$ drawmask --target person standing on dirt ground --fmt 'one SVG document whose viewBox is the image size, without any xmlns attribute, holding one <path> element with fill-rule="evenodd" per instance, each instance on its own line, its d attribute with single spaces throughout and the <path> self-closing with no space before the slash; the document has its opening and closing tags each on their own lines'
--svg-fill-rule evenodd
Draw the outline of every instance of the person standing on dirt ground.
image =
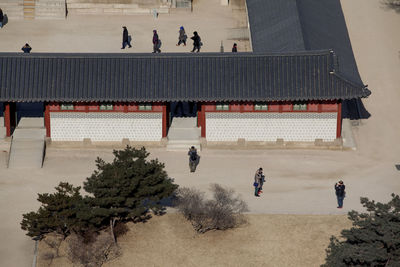
<svg viewBox="0 0 400 267">
<path fill-rule="evenodd" d="M 185 44 L 183 45 L 186 46 L 187 34 L 186 36 L 185 30 L 183 26 L 181 26 L 179 31 L 178 44 L 177 42 L 176 46 L 180 46 L 181 43 Z"/>
<path fill-rule="evenodd" d="M 188 153 L 189 157 L 189 164 L 190 172 L 195 172 L 198 160 L 198 158 L 197 149 L 193 146 L 189 149 Z"/>
<path fill-rule="evenodd" d="M 337 183 L 336 183 L 334 187 L 337 198 L 338 206 L 337 208 L 342 208 L 343 206 L 343 200 L 345 196 L 345 186 L 342 180 L 341 180 Z"/>
<path fill-rule="evenodd" d="M 122 48 L 120 49 L 125 49 L 125 48 L 127 44 L 130 49 L 132 47 L 130 43 L 128 32 L 127 28 L 125 27 L 127 26 L 123 26 L 123 35 Z"/>
<path fill-rule="evenodd" d="M 198 53 L 199 52 L 202 44 L 201 41 L 201 39 L 196 30 L 195 32 L 194 30 L 193 35 L 191 38 L 193 41 L 193 50 L 190 52 L 195 52 L 196 48 Z"/>
<path fill-rule="evenodd" d="M 157 53 L 160 53 L 161 52 L 160 47 L 161 45 L 160 40 L 159 38 L 156 30 L 153 30 L 153 40 L 152 38 L 153 46 L 153 53 L 159 52 Z"/>
<path fill-rule="evenodd" d="M 234 43 L 232 48 L 232 52 L 235 53 L 237 52 L 237 45 L 238 44 Z"/>
</svg>

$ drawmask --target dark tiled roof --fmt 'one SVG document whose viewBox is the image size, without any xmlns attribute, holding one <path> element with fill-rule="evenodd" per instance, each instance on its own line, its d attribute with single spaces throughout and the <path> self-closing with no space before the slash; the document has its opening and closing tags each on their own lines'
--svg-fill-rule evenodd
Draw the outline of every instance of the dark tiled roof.
<svg viewBox="0 0 400 267">
<path fill-rule="evenodd" d="M 334 60 L 330 51 L 314 51 L 308 52 L 277 54 L 242 53 L 160 54 L 33 54 L 0 53 L 0 101 L 23 101 L 27 102 L 46 101 L 230 101 L 240 100 L 247 101 L 308 100 L 348 99 L 367 96 L 370 92 L 362 86 L 344 78 L 340 74 L 330 73 L 334 68 Z"/>
<path fill-rule="evenodd" d="M 339 68 L 336 70 L 342 76 L 356 84 L 363 84 L 359 74 L 349 38 L 343 13 L 341 7 L 340 0 L 246 0 L 247 4 L 251 36 L 253 52 L 275 52 L 306 51 L 330 49 L 334 51 L 337 56 Z"/>
</svg>

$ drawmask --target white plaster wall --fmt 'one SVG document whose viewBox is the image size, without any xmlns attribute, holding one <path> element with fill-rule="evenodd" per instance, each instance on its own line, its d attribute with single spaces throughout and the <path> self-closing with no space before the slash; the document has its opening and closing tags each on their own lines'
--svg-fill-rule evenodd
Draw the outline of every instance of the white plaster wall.
<svg viewBox="0 0 400 267">
<path fill-rule="evenodd" d="M 283 138 L 286 141 L 315 141 L 315 139 L 322 139 L 325 141 L 332 141 L 336 138 L 337 116 L 337 112 L 327 113 L 236 113 L 206 112 L 206 139 L 209 141 L 237 141 L 238 138 L 244 138 L 249 141 L 275 141 L 279 138 Z"/>
<path fill-rule="evenodd" d="M 69 112 L 50 112 L 50 119 L 51 139 L 55 141 L 81 141 L 85 138 L 89 138 L 93 141 L 121 141 L 124 137 L 134 141 L 160 141 L 162 137 L 162 113 L 131 113 L 97 112 L 91 113 Z"/>
</svg>

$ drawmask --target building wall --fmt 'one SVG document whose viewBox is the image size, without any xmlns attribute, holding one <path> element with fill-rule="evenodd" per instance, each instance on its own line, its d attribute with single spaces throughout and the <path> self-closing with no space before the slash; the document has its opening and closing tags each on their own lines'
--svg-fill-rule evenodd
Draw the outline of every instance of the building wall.
<svg viewBox="0 0 400 267">
<path fill-rule="evenodd" d="M 168 124 L 168 117 L 166 103 L 152 103 L 150 110 L 140 110 L 140 103 L 113 103 L 111 110 L 101 110 L 99 103 L 73 103 L 73 110 L 63 110 L 60 103 L 45 103 L 45 115 L 46 135 L 54 141 L 81 141 L 85 138 L 89 138 L 93 141 L 122 141 L 122 139 L 128 139 L 132 141 L 159 141 L 166 136 Z"/>
<path fill-rule="evenodd" d="M 251 113 L 225 112 L 206 112 L 206 139 L 209 141 L 236 141 L 240 138 L 244 138 L 248 141 L 276 141 L 279 137 L 287 141 L 307 141 L 312 142 L 316 139 L 323 139 L 323 141 L 332 141 L 336 139 L 337 119 L 337 112 L 321 113 L 269 113 L 255 112 Z"/>
<path fill-rule="evenodd" d="M 250 141 L 275 141 L 282 138 L 285 141 L 312 142 L 316 139 L 323 139 L 323 141 L 332 141 L 341 136 L 341 106 L 340 102 L 334 101 L 312 101 L 307 103 L 305 110 L 296 110 L 294 103 L 288 102 L 265 102 L 268 106 L 268 110 L 256 110 L 254 103 L 249 102 L 235 103 L 229 103 L 229 108 L 226 110 L 217 110 L 217 103 L 202 103 L 200 111 L 198 113 L 198 125 L 202 127 L 201 134 L 209 141 L 237 141 L 240 137 Z"/>
<path fill-rule="evenodd" d="M 143 113 L 139 112 L 131 113 L 103 112 L 90 113 L 76 112 L 50 112 L 51 139 L 55 141 L 81 141 L 85 138 L 89 138 L 93 141 L 120 141 L 125 138 L 136 141 L 160 141 L 162 137 L 162 112 L 152 113 Z"/>
</svg>

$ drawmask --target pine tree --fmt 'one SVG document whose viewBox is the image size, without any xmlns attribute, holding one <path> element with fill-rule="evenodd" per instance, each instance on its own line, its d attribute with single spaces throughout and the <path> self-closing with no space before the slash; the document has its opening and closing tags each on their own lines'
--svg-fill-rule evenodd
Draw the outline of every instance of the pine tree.
<svg viewBox="0 0 400 267">
<path fill-rule="evenodd" d="M 117 220 L 136 219 L 146 215 L 151 210 L 158 212 L 162 207 L 160 201 L 171 196 L 178 186 L 174 184 L 172 179 L 168 177 L 163 164 L 156 160 L 147 160 L 149 153 L 146 152 L 145 148 L 137 149 L 127 146 L 125 150 L 113 151 L 115 157 L 112 163 L 107 163 L 98 157 L 96 161 L 97 170 L 84 182 L 84 189 L 93 195 L 86 198 L 92 207 L 91 214 L 87 214 L 91 221 L 96 221 L 104 224 L 108 221 L 112 238 L 115 240 L 113 229 Z"/>
<path fill-rule="evenodd" d="M 76 229 L 83 229 L 85 224 L 85 223 L 80 220 L 77 215 L 83 204 L 82 197 L 79 192 L 80 187 L 74 187 L 68 183 L 61 182 L 56 188 L 56 192 L 52 194 L 44 193 L 46 194 L 38 194 L 38 201 L 42 203 L 41 207 L 39 208 L 37 212 L 30 212 L 26 214 L 23 214 L 23 219 L 21 223 L 21 229 L 28 231 L 27 236 L 36 237 L 42 238 L 45 233 L 56 232 L 63 235 L 65 237 L 72 231 Z"/>
<path fill-rule="evenodd" d="M 326 264 L 322 265 L 327 267 L 336 266 L 334 267 L 347 266 L 400 266 L 400 199 L 398 195 L 392 194 L 392 200 L 385 204 L 373 201 L 369 201 L 368 198 L 361 198 L 362 205 L 366 208 L 369 213 L 359 213 L 355 211 L 348 212 L 348 217 L 353 223 L 353 227 L 349 230 L 343 230 L 341 233 L 341 241 L 335 237 L 332 237 L 327 252 Z"/>
</svg>

